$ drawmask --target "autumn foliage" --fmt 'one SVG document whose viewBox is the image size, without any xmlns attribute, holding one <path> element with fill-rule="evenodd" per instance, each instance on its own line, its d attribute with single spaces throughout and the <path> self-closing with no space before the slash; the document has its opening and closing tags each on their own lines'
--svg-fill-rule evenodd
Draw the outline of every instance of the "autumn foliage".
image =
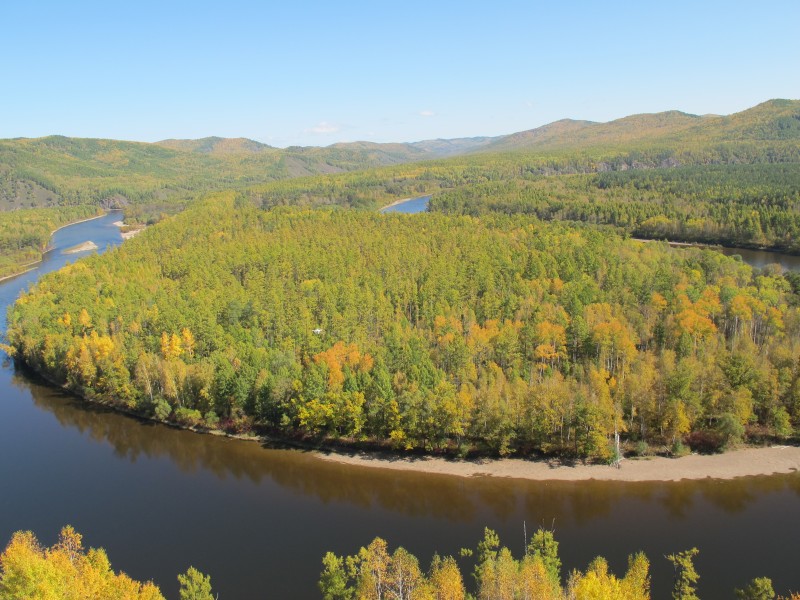
<svg viewBox="0 0 800 600">
<path fill-rule="evenodd" d="M 778 438 L 792 437 L 800 422 L 800 301 L 791 280 L 775 267 L 757 270 L 714 251 L 637 242 L 598 228 L 548 223 L 523 215 L 484 214 L 479 218 L 424 214 L 407 216 L 336 210 L 258 209 L 223 195 L 193 208 L 116 251 L 80 262 L 48 276 L 20 298 L 10 313 L 8 337 L 17 358 L 87 398 L 193 427 L 223 427 L 237 432 L 260 428 L 276 434 L 456 453 L 480 452 L 501 455 L 541 452 L 613 459 L 615 434 L 627 445 L 679 451 L 684 443 L 701 439 L 718 441 L 710 450 L 737 443 L 753 431 Z"/>
</svg>

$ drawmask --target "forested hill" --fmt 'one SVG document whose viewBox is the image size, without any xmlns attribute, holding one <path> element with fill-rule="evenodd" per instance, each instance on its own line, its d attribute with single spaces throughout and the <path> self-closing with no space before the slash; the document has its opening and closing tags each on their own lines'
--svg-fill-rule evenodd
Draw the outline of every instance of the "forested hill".
<svg viewBox="0 0 800 600">
<path fill-rule="evenodd" d="M 255 427 L 286 436 L 327 437 L 413 448 L 489 451 L 495 453 L 561 452 L 607 459 L 615 430 L 634 448 L 673 446 L 678 451 L 683 441 L 717 447 L 749 435 L 791 436 L 800 421 L 800 374 L 796 355 L 800 342 L 800 300 L 789 282 L 775 270 L 759 272 L 721 253 L 630 241 L 602 228 L 542 222 L 528 215 L 383 215 L 370 211 L 283 208 L 261 209 L 229 193 L 215 196 L 162 223 L 114 251 L 82 261 L 43 278 L 10 312 L 8 336 L 17 358 L 83 396 L 174 422 L 245 431 Z"/>
<path fill-rule="evenodd" d="M 268 145 L 246 138 L 224 138 L 213 136 L 199 139 L 170 139 L 159 141 L 157 145 L 176 150 L 181 151 L 220 155 L 243 154 L 267 152 L 276 149 Z"/>
<path fill-rule="evenodd" d="M 566 119 L 535 129 L 497 138 L 481 148 L 482 152 L 533 150 L 544 152 L 606 147 L 618 148 L 628 146 L 660 144 L 671 146 L 681 144 L 693 147 L 706 144 L 766 140 L 800 140 L 800 101 L 779 99 L 765 102 L 747 110 L 727 116 L 710 115 L 698 116 L 676 111 L 633 115 L 606 123 L 598 123 Z"/>
<path fill-rule="evenodd" d="M 583 160 L 589 170 L 615 169 L 620 166 L 605 161 L 610 153 L 641 153 L 646 159 L 626 166 L 651 166 L 646 157 L 661 156 L 661 164 L 702 164 L 706 162 L 765 162 L 800 160 L 800 100 L 772 100 L 731 116 L 694 116 L 674 111 L 650 115 L 635 115 L 607 123 L 565 120 L 529 131 L 493 138 L 469 138 L 390 144 L 359 142 L 322 147 L 294 147 L 279 149 L 247 139 L 206 138 L 198 140 L 167 140 L 153 144 L 56 136 L 34 139 L 0 140 L 0 209 L 96 202 L 157 201 L 175 195 L 230 188 L 307 175 L 370 169 L 375 167 L 477 153 L 524 152 L 547 158 Z"/>
<path fill-rule="evenodd" d="M 86 203 L 125 204 L 129 202 L 162 202 L 171 198 L 205 191 L 240 187 L 256 183 L 320 173 L 332 173 L 369 168 L 406 161 L 408 156 L 387 150 L 332 147 L 276 149 L 247 140 L 217 140 L 176 141 L 153 144 L 108 140 L 71 138 L 53 136 L 48 138 L 0 140 L 0 208 L 10 209 Z"/>
</svg>

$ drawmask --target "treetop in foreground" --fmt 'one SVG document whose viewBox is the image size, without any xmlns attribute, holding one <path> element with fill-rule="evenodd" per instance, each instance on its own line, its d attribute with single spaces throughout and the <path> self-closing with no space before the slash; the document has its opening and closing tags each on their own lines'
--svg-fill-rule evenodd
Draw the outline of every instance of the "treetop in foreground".
<svg viewBox="0 0 800 600">
<path fill-rule="evenodd" d="M 115 573 L 103 548 L 84 549 L 82 536 L 69 525 L 61 530 L 57 543 L 50 547 L 43 547 L 31 531 L 16 532 L 0 556 L 0 600 L 75 600 L 92 599 L 115 600 L 164 600 L 159 588 L 151 582 L 140 583 L 123 573 Z M 213 600 L 209 579 L 191 566 L 185 575 L 178 575 L 181 600 Z"/>
</svg>

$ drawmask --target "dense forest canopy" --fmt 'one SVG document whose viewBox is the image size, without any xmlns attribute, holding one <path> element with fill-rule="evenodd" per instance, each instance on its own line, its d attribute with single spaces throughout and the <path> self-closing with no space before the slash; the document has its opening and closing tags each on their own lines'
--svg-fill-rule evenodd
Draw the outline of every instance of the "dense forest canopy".
<svg viewBox="0 0 800 600">
<path fill-rule="evenodd" d="M 454 214 L 478 215 L 492 211 L 508 214 L 532 214 L 543 220 L 577 221 L 616 226 L 636 237 L 748 247 L 766 247 L 800 253 L 800 163 L 745 165 L 715 165 L 645 170 L 633 170 L 573 176 L 506 179 L 462 187 L 437 194 L 430 203 L 430 210 Z"/>
<path fill-rule="evenodd" d="M 239 431 L 257 428 L 285 435 L 393 445 L 397 447 L 509 453 L 556 452 L 607 459 L 612 455 L 610 441 L 617 432 L 637 451 L 687 442 L 715 448 L 748 435 L 791 436 L 800 422 L 800 318 L 797 294 L 778 270 L 759 271 L 716 252 L 639 243 L 597 226 L 543 222 L 530 215 L 486 213 L 480 217 L 431 214 L 404 216 L 332 209 L 259 208 L 232 192 L 214 196 L 101 257 L 92 257 L 43 278 L 10 312 L 8 337 L 18 358 L 78 393 L 162 419 Z"/>
</svg>

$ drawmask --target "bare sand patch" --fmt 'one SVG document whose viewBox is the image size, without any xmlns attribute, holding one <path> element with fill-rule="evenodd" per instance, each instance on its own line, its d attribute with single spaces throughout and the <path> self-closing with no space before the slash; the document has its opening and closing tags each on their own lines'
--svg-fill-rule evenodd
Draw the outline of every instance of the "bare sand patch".
<svg viewBox="0 0 800 600">
<path fill-rule="evenodd" d="M 94 250 L 98 249 L 98 245 L 91 241 L 87 241 L 80 244 L 73 246 L 62 251 L 62 254 L 74 254 L 87 251 Z"/>
</svg>

